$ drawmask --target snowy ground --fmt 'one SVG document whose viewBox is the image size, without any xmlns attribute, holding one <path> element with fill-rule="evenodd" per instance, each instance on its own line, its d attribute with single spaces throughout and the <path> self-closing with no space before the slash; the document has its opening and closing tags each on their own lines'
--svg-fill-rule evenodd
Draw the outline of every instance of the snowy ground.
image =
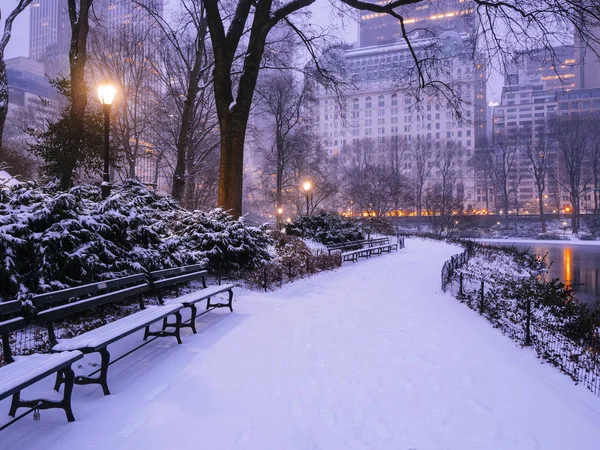
<svg viewBox="0 0 600 450">
<path fill-rule="evenodd" d="M 34 422 L 28 417 L 0 434 L 0 448 L 41 449 L 178 449 L 183 447 L 198 449 L 379 449 L 406 450 L 451 449 L 462 450 L 597 449 L 600 442 L 600 400 L 549 365 L 543 365 L 530 351 L 519 348 L 472 311 L 439 290 L 441 264 L 460 249 L 446 244 L 410 239 L 405 250 L 346 265 L 338 270 L 293 283 L 269 294 L 238 291 L 234 313 L 219 312 L 209 316 L 198 335 L 185 334 L 180 347 L 171 339 L 160 339 L 111 366 L 109 377 L 112 395 L 105 397 L 96 386 L 75 386 L 74 399 L 75 423 L 68 424 L 60 411 L 42 411 L 42 421 Z M 133 336 L 114 350 L 115 354 L 135 345 L 140 336 Z M 51 379 L 33 388 L 38 391 L 51 387 Z M 0 411 L 8 412 L 8 401 L 2 401 Z"/>
</svg>

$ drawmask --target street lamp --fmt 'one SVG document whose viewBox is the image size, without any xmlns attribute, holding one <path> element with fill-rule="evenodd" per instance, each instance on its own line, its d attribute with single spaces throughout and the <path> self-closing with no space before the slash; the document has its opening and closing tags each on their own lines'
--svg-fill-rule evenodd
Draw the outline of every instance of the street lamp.
<svg viewBox="0 0 600 450">
<path fill-rule="evenodd" d="M 111 107 L 117 92 L 116 87 L 107 83 L 98 86 L 98 96 L 103 107 L 104 117 L 104 166 L 103 181 L 101 185 L 102 199 L 106 199 L 110 195 L 111 187 L 109 176 L 109 141 L 110 119 Z"/>
<path fill-rule="evenodd" d="M 310 181 L 305 181 L 303 184 L 303 188 L 305 192 L 306 204 L 306 215 L 309 216 L 309 192 L 311 189 L 312 185 Z"/>
<path fill-rule="evenodd" d="M 280 230 L 281 230 L 283 224 L 282 217 L 283 211 L 284 211 L 282 207 L 278 207 L 277 210 L 277 229 Z"/>
</svg>

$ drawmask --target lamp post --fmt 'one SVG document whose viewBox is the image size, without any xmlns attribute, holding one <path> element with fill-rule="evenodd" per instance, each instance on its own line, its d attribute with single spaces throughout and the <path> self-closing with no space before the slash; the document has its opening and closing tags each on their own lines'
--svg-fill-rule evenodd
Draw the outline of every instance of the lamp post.
<svg viewBox="0 0 600 450">
<path fill-rule="evenodd" d="M 306 206 L 306 215 L 309 216 L 309 192 L 311 189 L 312 185 L 310 181 L 305 181 L 303 184 L 303 188 L 305 192 Z"/>
<path fill-rule="evenodd" d="M 281 206 L 277 208 L 277 229 L 280 231 L 283 225 L 282 215 L 284 211 L 282 207 Z"/>
<path fill-rule="evenodd" d="M 101 185 L 102 199 L 106 199 L 110 195 L 111 187 L 109 176 L 109 141 L 110 119 L 111 107 L 117 92 L 116 87 L 106 83 L 98 86 L 98 95 L 103 108 L 104 116 L 104 164 L 103 181 Z"/>
</svg>

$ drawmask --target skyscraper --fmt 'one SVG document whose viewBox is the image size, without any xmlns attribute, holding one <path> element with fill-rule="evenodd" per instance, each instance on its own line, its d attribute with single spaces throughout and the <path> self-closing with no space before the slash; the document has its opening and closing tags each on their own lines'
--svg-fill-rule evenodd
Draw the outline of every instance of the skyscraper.
<svg viewBox="0 0 600 450">
<path fill-rule="evenodd" d="M 29 55 L 31 59 L 38 61 L 42 60 L 48 47 L 59 42 L 68 41 L 70 37 L 70 30 L 67 6 L 67 0 L 35 0 L 31 5 Z"/>
<path fill-rule="evenodd" d="M 427 34 L 438 34 L 447 30 L 453 30 L 459 32 L 470 32 L 472 24 L 472 15 L 473 9 L 469 0 L 429 0 L 418 4 L 401 7 L 396 10 L 404 19 L 405 31 L 415 37 Z M 402 39 L 402 31 L 399 20 L 387 14 L 379 13 L 363 12 L 360 17 L 359 34 L 359 46 L 364 47 L 393 43 Z"/>
</svg>

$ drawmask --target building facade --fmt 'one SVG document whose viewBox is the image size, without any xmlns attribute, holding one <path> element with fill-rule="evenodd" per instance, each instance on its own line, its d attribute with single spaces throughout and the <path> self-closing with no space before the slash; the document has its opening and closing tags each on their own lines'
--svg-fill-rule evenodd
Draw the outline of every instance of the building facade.
<svg viewBox="0 0 600 450">
<path fill-rule="evenodd" d="M 459 33 L 454 30 L 440 32 L 436 38 L 410 39 L 419 60 L 435 54 L 437 64 L 428 69 L 435 72 L 432 77 L 441 89 L 414 89 L 417 82 L 412 54 L 404 41 L 342 50 L 346 74 L 352 82 L 352 87 L 345 89 L 342 101 L 324 86 L 318 85 L 314 88 L 315 100 L 313 109 L 309 115 L 311 125 L 330 155 L 339 158 L 342 167 L 352 160 L 359 148 L 373 164 L 382 165 L 390 164 L 390 154 L 402 153 L 402 172 L 409 179 L 415 178 L 414 152 L 428 148 L 427 179 L 424 189 L 433 188 L 440 180 L 439 159 L 449 145 L 457 149 L 454 164 L 456 179 L 454 194 L 463 199 L 465 210 L 477 210 L 473 164 L 473 158 L 476 147 L 485 140 L 486 121 L 485 64 L 470 57 L 473 43 L 468 33 Z"/>
</svg>

